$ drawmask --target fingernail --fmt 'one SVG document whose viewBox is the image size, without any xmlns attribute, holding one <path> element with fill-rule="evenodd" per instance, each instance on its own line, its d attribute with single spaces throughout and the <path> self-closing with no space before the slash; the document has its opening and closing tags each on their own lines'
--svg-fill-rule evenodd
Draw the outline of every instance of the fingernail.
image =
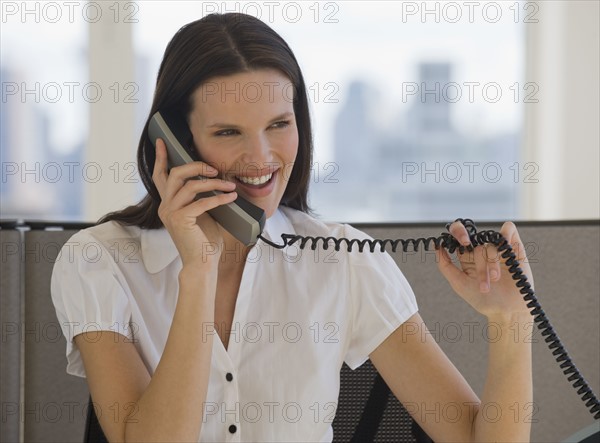
<svg viewBox="0 0 600 443">
<path fill-rule="evenodd" d="M 480 292 L 484 293 L 489 291 L 489 285 L 487 283 L 483 282 L 481 282 L 480 285 Z"/>
<path fill-rule="evenodd" d="M 491 270 L 490 272 L 490 276 L 492 279 L 496 279 L 498 276 L 498 274 L 496 270 Z"/>
</svg>

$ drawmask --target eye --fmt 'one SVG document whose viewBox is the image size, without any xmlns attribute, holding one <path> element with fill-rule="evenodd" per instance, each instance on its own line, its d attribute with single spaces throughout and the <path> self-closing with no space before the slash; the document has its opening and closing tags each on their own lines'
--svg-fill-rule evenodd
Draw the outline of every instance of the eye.
<svg viewBox="0 0 600 443">
<path fill-rule="evenodd" d="M 229 136 L 234 135 L 238 132 L 236 130 L 232 129 L 225 129 L 227 130 L 222 130 L 215 133 L 215 136 Z"/>
<path fill-rule="evenodd" d="M 279 129 L 287 127 L 290 125 L 290 121 L 288 120 L 282 120 L 284 121 L 275 122 L 271 127 L 275 129 Z"/>
</svg>

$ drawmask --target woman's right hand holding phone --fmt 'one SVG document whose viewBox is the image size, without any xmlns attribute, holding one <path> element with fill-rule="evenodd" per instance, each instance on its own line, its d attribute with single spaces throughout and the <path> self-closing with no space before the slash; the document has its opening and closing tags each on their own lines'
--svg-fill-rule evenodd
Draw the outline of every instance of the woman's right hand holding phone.
<svg viewBox="0 0 600 443">
<path fill-rule="evenodd" d="M 161 203 L 158 209 L 158 215 L 171 236 L 180 254 L 183 264 L 218 262 L 222 248 L 223 237 L 221 232 L 221 228 L 207 212 L 215 207 L 232 202 L 237 198 L 234 183 L 216 178 L 218 171 L 207 164 L 199 161 L 180 166 L 174 167 L 168 173 L 166 144 L 159 137 L 156 141 L 156 159 L 152 177 L 161 198 Z M 194 200 L 195 196 L 199 193 L 218 189 L 222 194 Z M 206 179 L 194 179 L 200 175 Z"/>
</svg>

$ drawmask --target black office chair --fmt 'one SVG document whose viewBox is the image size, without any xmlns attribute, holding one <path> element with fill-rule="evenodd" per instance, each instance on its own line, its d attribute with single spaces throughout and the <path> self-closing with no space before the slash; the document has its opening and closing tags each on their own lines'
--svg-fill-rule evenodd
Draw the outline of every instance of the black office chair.
<svg viewBox="0 0 600 443">
<path fill-rule="evenodd" d="M 334 443 L 399 442 L 422 443 L 434 443 L 411 417 L 402 405 L 391 392 L 387 385 L 371 363 L 368 361 L 359 368 L 354 371 L 344 364 L 341 372 L 340 393 L 336 415 L 332 424 L 334 432 Z M 86 422 L 84 443 L 108 443 L 97 418 L 90 399 Z"/>
<path fill-rule="evenodd" d="M 342 368 L 340 379 L 340 391 L 336 415 L 332 424 L 334 432 L 334 443 L 350 442 L 354 443 L 373 442 L 381 443 L 390 442 L 434 443 L 412 418 L 401 404 L 391 392 L 389 387 L 369 360 L 353 372 L 345 363 Z"/>
</svg>

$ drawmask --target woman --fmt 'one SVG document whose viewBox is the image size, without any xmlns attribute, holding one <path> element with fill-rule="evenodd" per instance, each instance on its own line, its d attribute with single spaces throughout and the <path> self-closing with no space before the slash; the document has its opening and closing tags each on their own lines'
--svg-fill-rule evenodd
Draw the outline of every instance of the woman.
<svg viewBox="0 0 600 443">
<path fill-rule="evenodd" d="M 511 342 L 508 327 L 532 321 L 513 281 L 491 247 L 477 247 L 473 253 L 460 255 L 461 270 L 454 266 L 444 249 L 437 252 L 440 270 L 460 296 L 501 328 L 498 340 L 490 344 L 487 381 L 481 401 L 424 328 L 412 290 L 388 254 L 338 252 L 329 257 L 288 247 L 279 252 L 261 241 L 251 248 L 245 247 L 207 215 L 208 210 L 233 201 L 239 194 L 264 210 L 268 218 L 263 235 L 278 243 L 282 233 L 357 238 L 366 236 L 348 225 L 322 223 L 308 215 L 307 195 L 312 149 L 307 93 L 302 74 L 289 47 L 272 29 L 253 17 L 240 14 L 211 15 L 182 27 L 169 43 L 160 68 L 150 116 L 163 108 L 177 111 L 187 122 L 194 139 L 183 142 L 202 160 L 168 170 L 165 142 L 148 138 L 146 127 L 138 148 L 138 164 L 148 195 L 137 205 L 105 216 L 95 227 L 78 232 L 69 242 L 76 251 L 74 263 L 58 259 L 52 277 L 52 295 L 67 341 L 68 372 L 86 377 L 106 437 L 115 441 L 332 441 L 331 422 L 337 401 L 340 367 L 344 361 L 354 369 L 369 357 L 400 401 L 416 403 L 431 411 L 448 404 L 459 405 L 460 412 L 450 417 L 414 416 L 433 441 L 528 441 L 529 423 L 515 421 L 509 409 L 532 401 L 531 344 Z M 501 231 L 524 260 L 524 250 L 514 225 L 506 222 Z M 457 222 L 449 230 L 462 245 L 469 245 L 467 231 Z M 490 421 L 481 410 L 490 401 L 501 411 Z M 223 191 L 220 195 L 193 200 L 197 193 L 213 190 Z M 89 257 L 90 243 L 97 254 Z M 531 279 L 527 263 L 522 268 Z M 202 174 L 206 179 L 188 180 Z"/>
</svg>

